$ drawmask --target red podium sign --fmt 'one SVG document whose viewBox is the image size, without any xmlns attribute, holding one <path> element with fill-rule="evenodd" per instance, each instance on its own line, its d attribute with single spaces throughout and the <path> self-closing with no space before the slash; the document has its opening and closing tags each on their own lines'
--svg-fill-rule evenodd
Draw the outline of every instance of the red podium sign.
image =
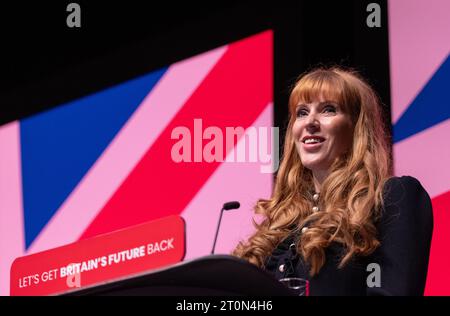
<svg viewBox="0 0 450 316">
<path fill-rule="evenodd" d="M 180 216 L 171 216 L 165 218 L 87 239 L 60 247 L 18 258 L 11 265 L 10 295 L 43 295 L 56 294 L 99 283 L 110 281 L 182 261 L 185 253 L 185 222 Z"/>
</svg>

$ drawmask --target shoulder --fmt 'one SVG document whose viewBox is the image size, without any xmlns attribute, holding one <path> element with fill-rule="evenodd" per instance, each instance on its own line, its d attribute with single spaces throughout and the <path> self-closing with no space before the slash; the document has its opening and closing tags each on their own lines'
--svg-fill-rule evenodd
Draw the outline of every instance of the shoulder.
<svg viewBox="0 0 450 316">
<path fill-rule="evenodd" d="M 402 194 L 406 192 L 420 192 L 425 190 L 419 180 L 411 176 L 402 176 L 400 177 L 392 177 L 387 180 L 384 187 L 385 195 L 389 196 L 398 194 Z"/>
<path fill-rule="evenodd" d="M 417 222 L 419 221 L 426 225 L 427 223 L 432 226 L 432 206 L 430 197 L 418 179 L 410 176 L 403 176 L 401 177 L 392 177 L 386 181 L 383 192 L 383 207 L 382 218 L 387 219 L 394 217 L 398 217 L 407 222 Z"/>
<path fill-rule="evenodd" d="M 416 200 L 421 197 L 426 200 L 430 199 L 428 194 L 420 182 L 420 181 L 413 177 L 409 176 L 402 176 L 400 177 L 392 177 L 387 180 L 385 184 L 383 192 L 384 202 L 388 204 L 391 203 L 396 203 L 407 202 L 412 200 Z"/>
</svg>

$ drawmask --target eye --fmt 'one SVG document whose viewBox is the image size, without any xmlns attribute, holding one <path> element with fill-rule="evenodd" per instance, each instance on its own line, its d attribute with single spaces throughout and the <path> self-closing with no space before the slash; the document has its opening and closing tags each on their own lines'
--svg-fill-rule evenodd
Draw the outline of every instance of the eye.
<svg viewBox="0 0 450 316">
<path fill-rule="evenodd" d="M 296 115 L 297 117 L 301 117 L 306 116 L 308 115 L 308 111 L 304 108 L 299 108 L 298 110 L 297 108 Z"/>
<path fill-rule="evenodd" d="M 326 105 L 323 110 L 323 112 L 328 113 L 336 113 L 337 111 L 335 106 L 333 105 Z"/>
</svg>

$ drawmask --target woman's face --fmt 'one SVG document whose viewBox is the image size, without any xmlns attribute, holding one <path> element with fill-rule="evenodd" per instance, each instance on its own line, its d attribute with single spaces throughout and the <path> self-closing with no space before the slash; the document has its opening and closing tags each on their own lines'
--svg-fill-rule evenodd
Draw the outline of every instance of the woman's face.
<svg viewBox="0 0 450 316">
<path fill-rule="evenodd" d="M 292 130 L 296 145 L 302 164 L 307 168 L 313 171 L 328 171 L 335 159 L 347 151 L 351 147 L 353 136 L 353 126 L 350 114 L 346 113 L 337 103 L 320 98 L 320 100 L 306 104 L 299 104 L 296 108 L 296 118 Z"/>
</svg>

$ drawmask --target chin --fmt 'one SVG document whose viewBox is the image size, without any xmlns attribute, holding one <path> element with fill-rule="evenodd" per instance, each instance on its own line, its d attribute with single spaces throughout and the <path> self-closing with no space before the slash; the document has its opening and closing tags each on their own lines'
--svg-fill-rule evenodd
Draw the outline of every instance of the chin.
<svg viewBox="0 0 450 316">
<path fill-rule="evenodd" d="M 306 168 L 312 171 L 317 170 L 322 170 L 327 169 L 325 161 L 321 159 L 320 160 L 316 159 L 314 160 L 307 160 L 303 161 L 302 159 L 302 165 Z"/>
</svg>

